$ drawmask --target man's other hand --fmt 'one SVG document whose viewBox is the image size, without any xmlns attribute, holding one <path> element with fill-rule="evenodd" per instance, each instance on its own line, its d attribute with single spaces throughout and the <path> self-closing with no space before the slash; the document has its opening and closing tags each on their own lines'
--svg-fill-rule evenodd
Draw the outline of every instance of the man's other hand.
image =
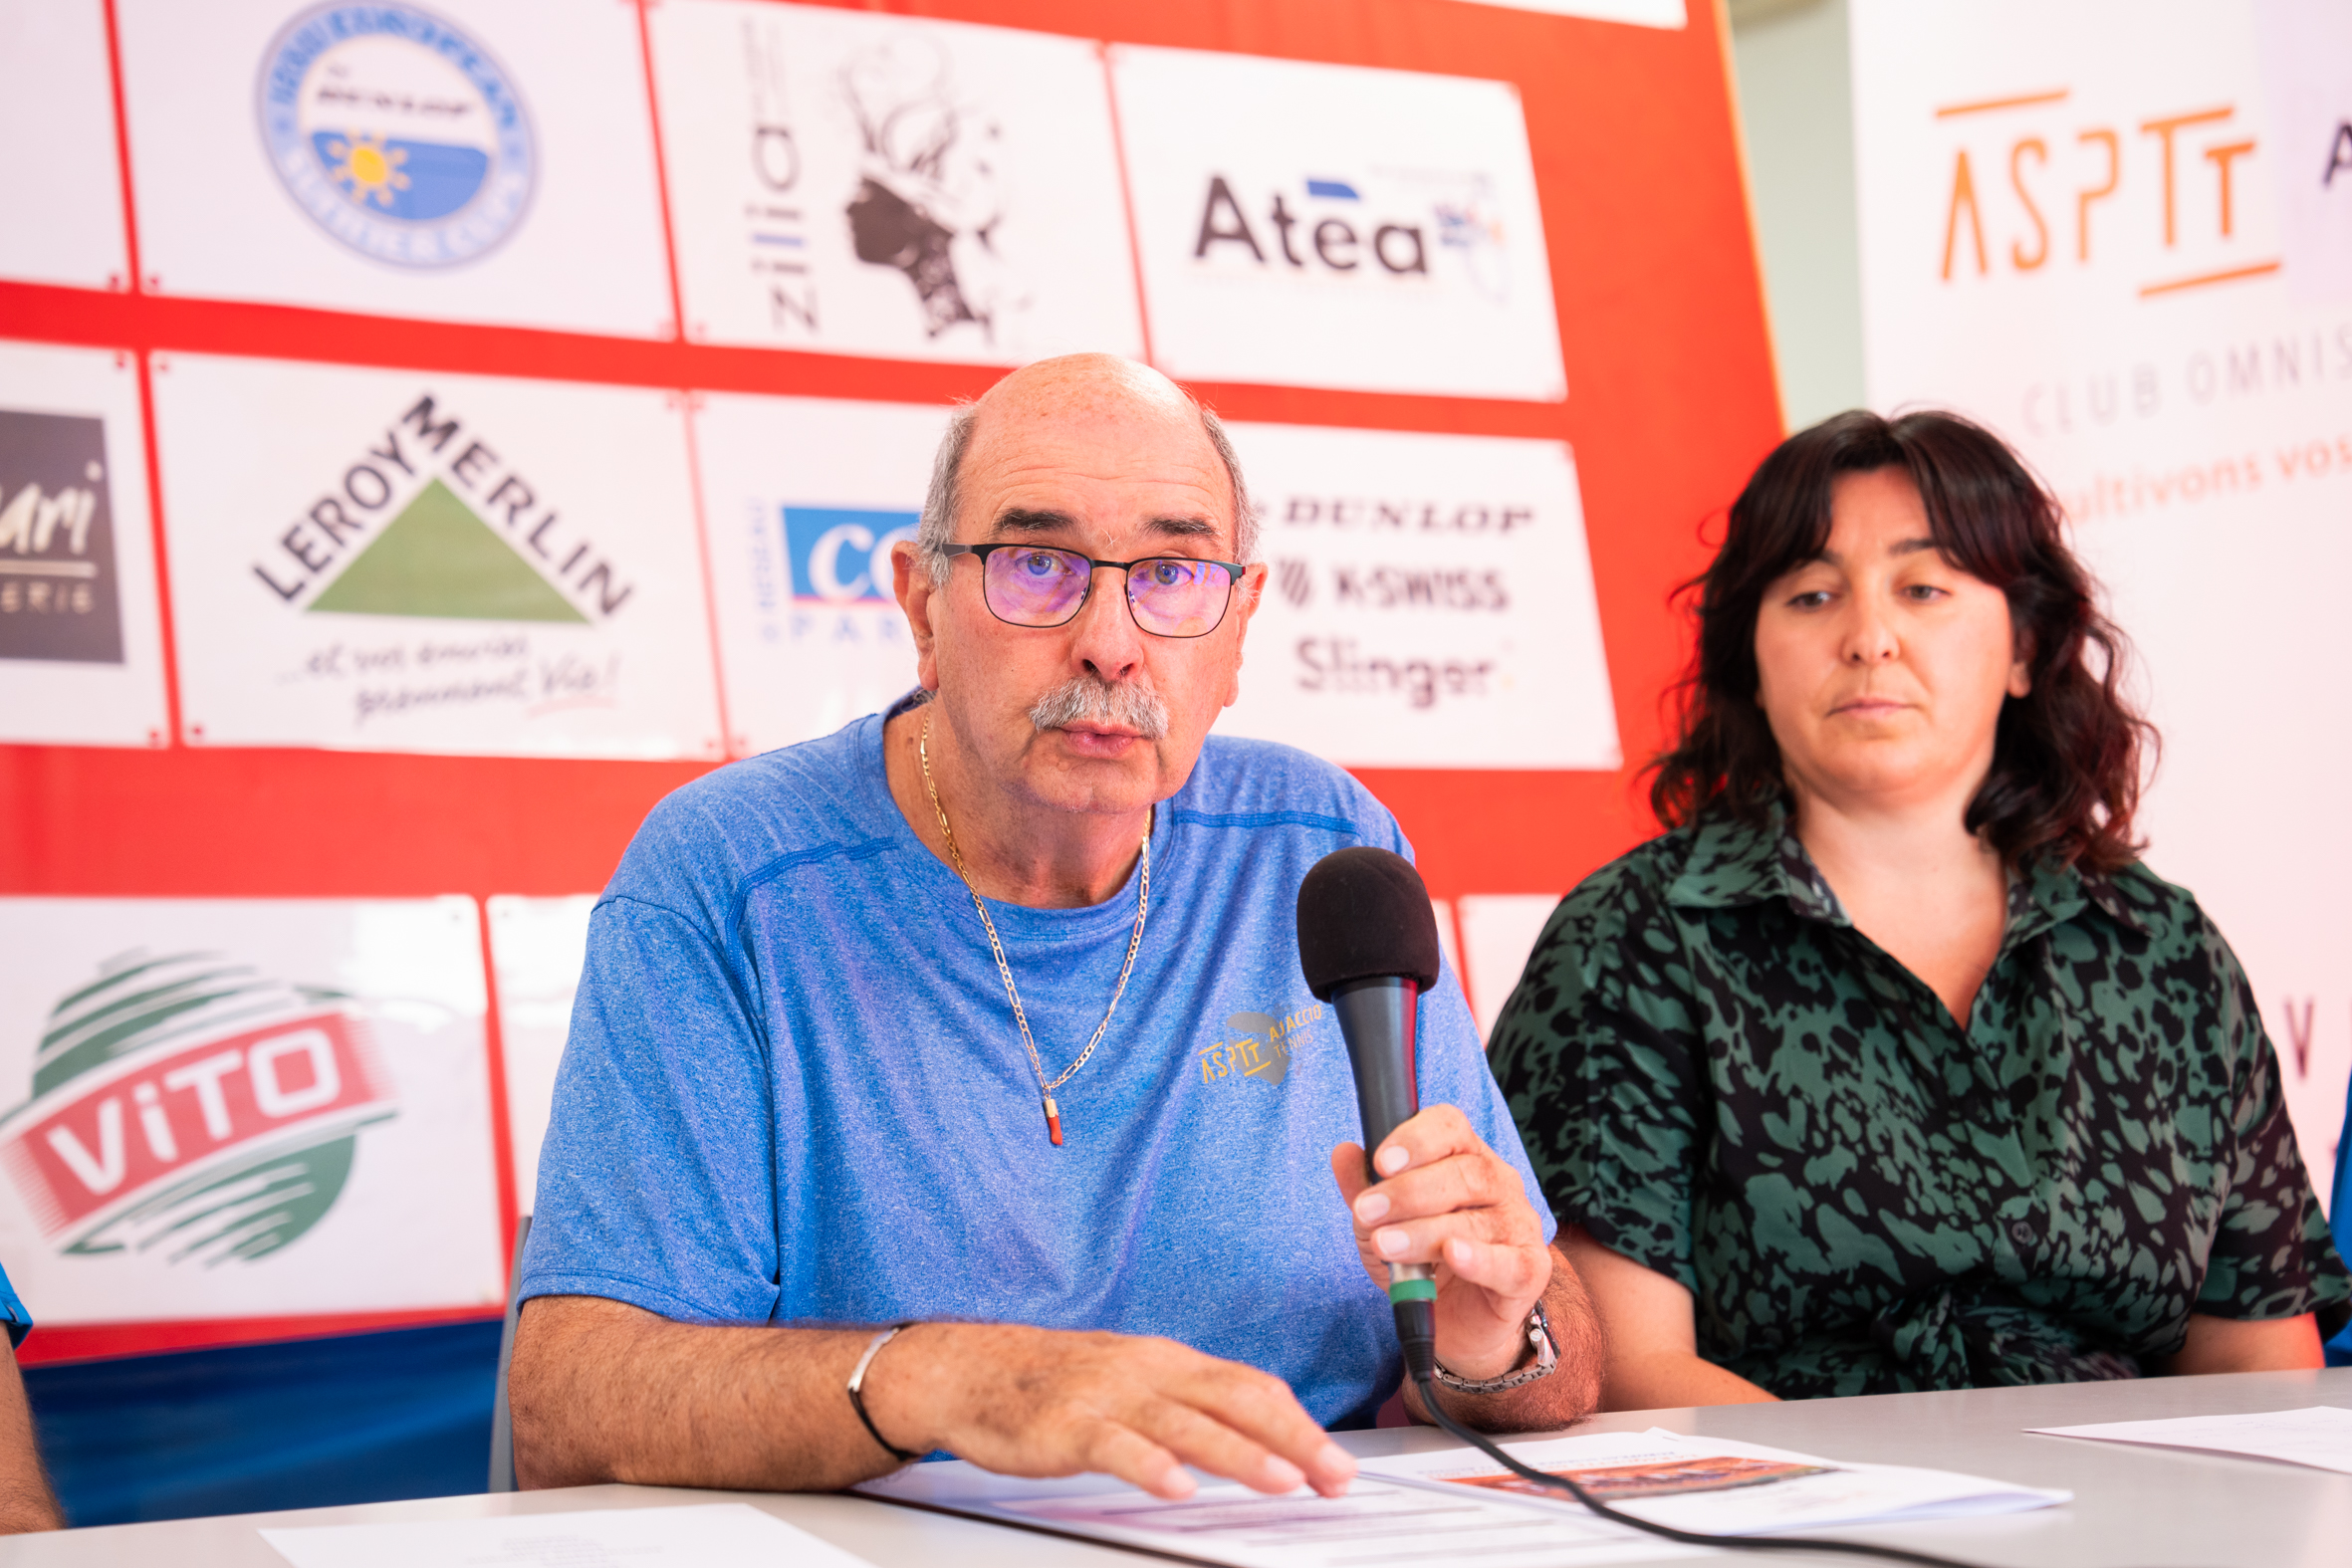
<svg viewBox="0 0 2352 1568">
<path fill-rule="evenodd" d="M 1196 1489 L 1186 1465 L 1274 1494 L 1307 1483 L 1328 1496 L 1345 1490 L 1355 1462 L 1319 1428 L 1280 1378 L 1163 1339 L 995 1324 L 916 1323 L 883 1345 L 866 1370 L 861 1394 L 876 1431 L 896 1449 L 917 1455 L 942 1449 L 999 1473 L 1043 1478 L 1100 1470 L 1173 1500 Z M 518 1477 L 526 1487 L 621 1482 L 756 1489 L 834 1490 L 898 1467 L 858 1420 L 844 1386 L 876 1330 L 686 1324 L 601 1297 L 546 1296 L 527 1301 L 519 1321 L 509 1384 Z"/>
<path fill-rule="evenodd" d="M 1375 1283 L 1386 1289 L 1390 1263 L 1435 1263 L 1437 1357 L 1454 1375 L 1475 1380 L 1501 1376 L 1521 1364 L 1528 1350 L 1526 1319 L 1553 1278 L 1553 1255 L 1517 1170 L 1483 1142 L 1458 1108 L 1440 1104 L 1424 1109 L 1395 1129 L 1374 1154 L 1379 1181 L 1367 1184 L 1361 1147 L 1345 1142 L 1331 1152 L 1331 1169 L 1351 1214 L 1360 1260 Z"/>
<path fill-rule="evenodd" d="M 1286 1493 L 1303 1483 L 1329 1497 L 1345 1491 L 1356 1464 L 1305 1412 L 1284 1381 L 1252 1368 L 1215 1358 L 1168 1339 L 1009 1325 L 917 1324 L 887 1343 L 867 1372 L 863 1395 L 876 1427 L 893 1445 L 913 1453 L 943 1449 L 999 1474 L 1045 1477 L 1095 1471 L 1113 1475 L 1163 1498 L 1182 1499 L 1196 1490 L 1187 1464 L 1267 1493 Z"/>
</svg>

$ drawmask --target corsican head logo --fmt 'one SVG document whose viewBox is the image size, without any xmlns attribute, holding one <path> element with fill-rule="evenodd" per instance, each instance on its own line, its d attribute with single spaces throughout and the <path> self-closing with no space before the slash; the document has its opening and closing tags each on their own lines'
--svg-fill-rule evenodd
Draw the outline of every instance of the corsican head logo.
<svg viewBox="0 0 2352 1568">
<path fill-rule="evenodd" d="M 296 17 L 276 36 L 265 55 L 257 93 L 264 148 L 282 183 L 307 214 L 338 241 L 373 260 L 405 268 L 439 268 L 471 262 L 500 244 L 520 224 L 533 194 L 537 162 L 530 120 L 507 73 L 477 41 L 448 22 L 412 4 L 323 4 Z"/>
<path fill-rule="evenodd" d="M 214 953 L 154 955 L 141 951 L 118 956 L 60 1001 L 49 1015 L 34 1064 L 31 1099 L 0 1122 L 0 1160 L 46 1233 L 69 1255 L 157 1250 L 172 1263 L 191 1258 L 210 1264 L 267 1256 L 308 1232 L 338 1200 L 351 1171 L 359 1129 L 395 1114 L 389 1082 L 378 1066 L 364 1025 L 336 991 L 285 984 Z"/>
</svg>

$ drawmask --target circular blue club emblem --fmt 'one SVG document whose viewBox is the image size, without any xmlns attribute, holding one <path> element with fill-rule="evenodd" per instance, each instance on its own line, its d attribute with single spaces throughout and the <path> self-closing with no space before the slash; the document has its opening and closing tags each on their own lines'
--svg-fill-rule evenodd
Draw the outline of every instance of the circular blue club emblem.
<svg viewBox="0 0 2352 1568">
<path fill-rule="evenodd" d="M 529 117 L 507 72 L 485 49 L 451 23 L 414 5 L 396 4 L 324 4 L 299 15 L 281 30 L 265 54 L 257 93 L 262 136 L 273 167 L 296 203 L 331 236 L 366 257 L 403 268 L 430 269 L 462 265 L 491 251 L 520 225 L 536 181 L 536 151 Z"/>
</svg>

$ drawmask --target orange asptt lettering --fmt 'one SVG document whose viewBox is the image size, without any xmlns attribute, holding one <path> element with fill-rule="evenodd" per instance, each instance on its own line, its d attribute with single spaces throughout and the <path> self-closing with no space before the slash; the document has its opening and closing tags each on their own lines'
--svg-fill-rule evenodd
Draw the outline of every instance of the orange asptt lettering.
<svg viewBox="0 0 2352 1568">
<path fill-rule="evenodd" d="M 2180 128 L 2228 119 L 2234 112 L 2234 105 L 2221 108 L 2146 120 L 2140 126 L 2141 133 L 2159 135 L 2162 147 L 2164 242 L 2169 249 L 2177 240 L 2175 160 L 2175 134 Z"/>
<path fill-rule="evenodd" d="M 2046 224 L 2026 187 L 2020 166 L 2021 156 L 2030 150 L 2038 163 L 2047 164 L 2047 145 L 2038 137 L 2024 137 L 2012 146 L 2009 159 L 2009 170 L 2012 187 L 2032 224 L 2036 237 L 2036 247 L 2029 258 L 2017 242 L 2012 241 L 2010 252 L 2012 263 L 2018 271 L 2035 270 L 2044 265 L 2048 257 L 2048 233 Z"/>
<path fill-rule="evenodd" d="M 1971 226 L 1978 273 L 1983 277 L 1989 269 L 1981 216 L 1967 152 L 1963 147 L 1957 155 L 1941 274 L 1943 281 L 1950 281 L 1959 221 L 1965 204 Z"/>
<path fill-rule="evenodd" d="M 2095 128 L 2078 133 L 2077 144 L 2102 143 L 2107 151 L 2107 173 L 2104 183 L 2094 188 L 2086 188 L 2078 192 L 2078 261 L 2087 263 L 2090 249 L 2089 213 L 2092 202 L 2110 197 L 2117 190 L 2120 177 L 2120 151 L 2118 134 L 2111 128 Z"/>
<path fill-rule="evenodd" d="M 2234 159 L 2252 152 L 2257 144 L 2253 139 L 2208 147 L 2203 155 L 2216 165 L 2219 179 L 2221 234 L 2229 238 L 2234 233 L 2233 182 L 2232 164 Z"/>
</svg>

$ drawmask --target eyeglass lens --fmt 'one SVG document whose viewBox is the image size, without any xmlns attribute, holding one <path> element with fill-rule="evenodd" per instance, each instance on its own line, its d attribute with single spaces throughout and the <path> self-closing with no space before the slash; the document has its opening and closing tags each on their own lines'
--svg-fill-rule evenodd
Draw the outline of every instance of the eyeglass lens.
<svg viewBox="0 0 2352 1568">
<path fill-rule="evenodd" d="M 990 611 L 1012 623 L 1041 627 L 1063 624 L 1075 615 L 1085 596 L 1094 569 L 1086 557 L 1046 547 L 994 551 L 985 558 L 983 585 Z M 1127 596 L 1138 626 L 1159 636 L 1184 637 L 1204 635 L 1220 624 L 1229 601 L 1232 577 L 1222 564 L 1179 558 L 1160 558 L 1134 562 L 1127 572 Z"/>
</svg>

